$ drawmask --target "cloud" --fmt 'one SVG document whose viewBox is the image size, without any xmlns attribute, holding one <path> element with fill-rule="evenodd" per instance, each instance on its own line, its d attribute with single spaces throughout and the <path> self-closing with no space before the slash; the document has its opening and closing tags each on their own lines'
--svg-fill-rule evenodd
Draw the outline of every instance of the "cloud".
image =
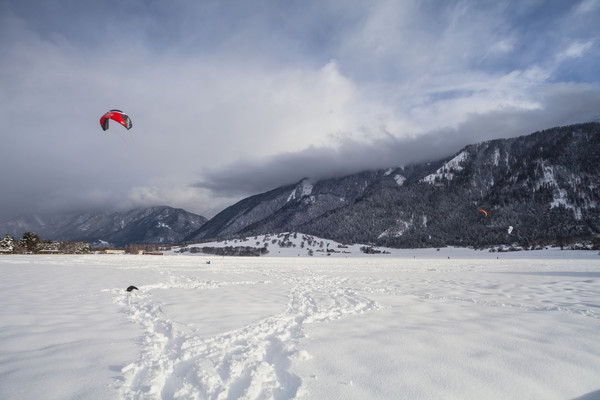
<svg viewBox="0 0 600 400">
<path fill-rule="evenodd" d="M 578 41 L 573 43 L 563 52 L 559 55 L 559 59 L 577 58 L 581 57 L 588 51 L 592 48 L 594 44 L 594 40 L 589 40 L 584 42 Z"/>
<path fill-rule="evenodd" d="M 576 84 L 557 84 L 539 90 L 537 94 L 540 102 L 539 107 L 527 108 L 507 106 L 483 113 L 473 113 L 455 127 L 435 130 L 414 137 L 398 138 L 390 135 L 368 143 L 348 139 L 336 147 L 311 147 L 299 152 L 283 154 L 259 160 L 249 159 L 205 172 L 203 180 L 193 184 L 197 187 L 209 190 L 220 195 L 233 197 L 266 191 L 281 185 L 294 183 L 303 178 L 322 179 L 369 170 L 403 166 L 418 162 L 438 160 L 452 155 L 468 144 L 494 139 L 514 137 L 557 126 L 597 119 L 600 108 L 600 89 L 596 86 Z"/>
<path fill-rule="evenodd" d="M 155 203 L 181 207 L 209 216 L 239 198 L 308 176 L 323 177 L 444 156 L 473 141 L 522 134 L 566 122 L 579 122 L 596 112 L 599 76 L 592 66 L 598 65 L 597 2 L 545 2 L 395 1 L 244 2 L 234 5 L 224 1 L 182 2 L 48 0 L 44 2 L 8 0 L 0 3 L 0 118 L 3 122 L 0 154 L 0 186 L 0 220 L 30 211 L 95 207 L 130 207 Z M 103 133 L 97 122 L 101 114 L 114 107 L 130 114 L 134 127 L 128 132 L 115 125 Z"/>
<path fill-rule="evenodd" d="M 575 9 L 574 14 L 579 16 L 593 14 L 594 11 L 598 11 L 600 8 L 600 1 L 596 0 L 586 0 L 582 1 L 577 5 Z"/>
</svg>

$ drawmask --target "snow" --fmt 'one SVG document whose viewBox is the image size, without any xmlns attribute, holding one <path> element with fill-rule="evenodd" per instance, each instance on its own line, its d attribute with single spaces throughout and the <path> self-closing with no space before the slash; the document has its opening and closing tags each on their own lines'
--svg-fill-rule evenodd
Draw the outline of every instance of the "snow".
<svg viewBox="0 0 600 400">
<path fill-rule="evenodd" d="M 500 154 L 500 150 L 497 148 L 496 148 L 492 157 L 493 161 L 493 165 L 497 167 L 499 164 Z"/>
<path fill-rule="evenodd" d="M 290 203 L 289 202 L 296 199 L 296 189 L 294 189 L 290 194 L 287 199 L 286 202 L 286 203 Z"/>
<path fill-rule="evenodd" d="M 378 236 L 379 239 L 386 237 L 399 237 L 403 235 L 407 230 L 413 226 L 412 217 L 410 222 L 399 220 L 396 221 L 396 226 L 392 228 L 387 229 Z"/>
<path fill-rule="evenodd" d="M 109 399 L 345 399 L 514 398 L 547 399 L 599 398 L 600 390 L 600 345 L 600 257 L 596 252 L 548 250 L 495 253 L 458 248 L 395 250 L 389 255 L 334 254 L 297 257 L 292 246 L 266 257 L 247 258 L 173 255 L 157 256 L 127 255 L 0 255 L 0 399 L 55 399 L 78 398 Z M 140 291 L 125 292 L 127 286 L 136 285 Z"/>
<path fill-rule="evenodd" d="M 550 205 L 550 208 L 555 208 L 561 206 L 568 207 L 572 208 L 568 201 L 568 195 L 566 190 L 561 188 L 558 188 L 554 191 L 558 192 L 558 195 L 554 197 L 554 198 Z"/>
<path fill-rule="evenodd" d="M 398 174 L 394 176 L 394 179 L 399 186 L 402 186 L 406 180 L 407 179 L 403 176 Z"/>
<path fill-rule="evenodd" d="M 558 183 L 556 178 L 555 167 L 547 165 L 545 162 L 542 162 L 543 174 L 537 185 L 537 189 L 543 185 L 551 185 L 554 189 L 554 196 L 553 200 L 550 204 L 550 208 L 564 207 L 573 210 L 574 216 L 579 221 L 582 217 L 582 213 L 581 208 L 577 207 L 570 202 L 568 197 L 567 190 L 558 186 Z"/>
<path fill-rule="evenodd" d="M 313 185 L 305 181 L 303 181 L 302 186 L 302 196 L 308 196 L 312 194 L 313 186 Z"/>
<path fill-rule="evenodd" d="M 538 188 L 543 184 L 552 184 L 550 185 L 555 186 L 557 185 L 557 181 L 556 179 L 554 170 L 554 166 L 550 165 L 547 165 L 546 162 L 542 161 L 541 165 L 543 170 L 543 175 L 540 180 L 537 186 Z"/>
<path fill-rule="evenodd" d="M 301 183 L 301 189 L 300 198 L 311 196 L 313 188 L 313 185 L 308 182 L 307 180 L 303 180 Z M 289 202 L 293 200 L 296 200 L 296 192 L 299 188 L 294 188 L 294 189 L 290 194 L 285 202 Z"/>
<path fill-rule="evenodd" d="M 425 177 L 420 181 L 426 183 L 433 184 L 442 179 L 452 180 L 454 177 L 454 173 L 451 171 L 460 171 L 464 169 L 460 164 L 467 160 L 468 156 L 468 152 L 463 151 L 446 163 L 434 173 Z"/>
</svg>

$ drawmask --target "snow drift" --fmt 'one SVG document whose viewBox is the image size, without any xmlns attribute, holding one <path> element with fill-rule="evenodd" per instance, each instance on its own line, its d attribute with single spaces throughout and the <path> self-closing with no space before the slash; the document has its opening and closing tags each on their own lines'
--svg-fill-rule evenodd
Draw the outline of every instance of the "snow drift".
<svg viewBox="0 0 600 400">
<path fill-rule="evenodd" d="M 437 258 L 376 256 L 357 258 L 325 257 L 279 257 L 241 258 L 170 256 L 97 255 L 75 256 L 0 256 L 0 399 L 63 399 L 67 398 L 122 399 L 251 399 L 334 398 L 367 399 L 490 398 L 571 399 L 579 396 L 598 397 L 600 369 L 600 271 L 597 254 L 589 252 L 562 252 L 562 260 L 553 252 L 510 254 L 477 253 L 477 257 L 465 258 L 457 248 L 449 260 L 442 249 Z M 139 290 L 124 290 L 134 284 Z"/>
</svg>

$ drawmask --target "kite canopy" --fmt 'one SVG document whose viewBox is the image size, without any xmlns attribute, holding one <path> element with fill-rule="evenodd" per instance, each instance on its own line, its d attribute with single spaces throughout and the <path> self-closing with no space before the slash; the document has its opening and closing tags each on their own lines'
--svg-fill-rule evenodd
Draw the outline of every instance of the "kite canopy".
<svg viewBox="0 0 600 400">
<path fill-rule="evenodd" d="M 124 114 L 122 111 L 114 109 L 116 110 L 111 110 L 105 113 L 100 119 L 100 124 L 105 132 L 109 127 L 109 118 L 117 122 L 129 130 L 132 126 L 131 120 L 128 115 Z"/>
<path fill-rule="evenodd" d="M 126 290 L 129 292 L 133 291 L 134 290 L 139 290 L 138 288 L 132 285 L 133 286 L 129 286 Z"/>
<path fill-rule="evenodd" d="M 480 212 L 482 212 L 487 218 L 488 215 L 486 211 L 482 209 L 477 210 Z"/>
</svg>

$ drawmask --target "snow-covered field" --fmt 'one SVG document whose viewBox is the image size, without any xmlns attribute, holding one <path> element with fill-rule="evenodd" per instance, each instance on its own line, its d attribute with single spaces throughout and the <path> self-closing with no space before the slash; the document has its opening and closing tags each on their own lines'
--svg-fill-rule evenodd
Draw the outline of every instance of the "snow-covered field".
<svg viewBox="0 0 600 400">
<path fill-rule="evenodd" d="M 175 247 L 165 253 L 171 255 L 195 255 L 210 256 L 207 254 L 203 254 L 201 250 L 206 247 L 213 249 L 229 247 L 231 248 L 250 247 L 257 249 L 266 246 L 268 252 L 262 257 L 330 257 L 337 258 L 360 257 L 373 257 L 373 254 L 367 254 L 360 249 L 369 246 L 358 244 L 344 245 L 336 241 L 298 233 L 281 233 L 276 235 L 261 235 L 239 239 L 224 240 L 213 242 L 190 244 L 184 247 Z M 544 251 L 534 250 L 524 251 L 521 247 L 503 245 L 485 249 L 459 248 L 450 247 L 442 248 L 399 249 L 380 247 L 372 247 L 372 249 L 379 252 L 378 257 L 420 258 L 474 258 L 523 259 L 540 258 L 565 259 L 592 258 L 600 261 L 600 257 L 595 257 L 598 253 L 590 251 L 564 251 L 557 247 L 545 247 Z M 515 248 L 519 251 L 508 251 Z"/>
<path fill-rule="evenodd" d="M 600 398 L 600 256 L 595 252 L 549 250 L 535 252 L 491 253 L 460 249 L 436 249 L 359 257 L 335 256 L 242 258 L 207 256 L 69 255 L 0 255 L 0 399 L 226 399 L 546 399 Z M 136 285 L 140 291 L 125 292 L 127 286 Z"/>
</svg>

